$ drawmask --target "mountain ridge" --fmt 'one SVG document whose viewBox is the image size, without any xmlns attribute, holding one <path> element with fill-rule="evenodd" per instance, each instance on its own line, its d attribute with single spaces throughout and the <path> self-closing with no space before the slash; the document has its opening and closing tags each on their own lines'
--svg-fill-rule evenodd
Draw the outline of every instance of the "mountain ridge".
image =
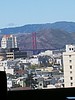
<svg viewBox="0 0 75 100">
<path fill-rule="evenodd" d="M 28 24 L 21 26 L 17 27 L 19 26 L 15 27 L 13 27 L 0 29 L 0 34 L 10 34 L 23 33 L 29 33 L 36 32 L 42 29 L 47 28 L 52 29 L 50 28 L 54 29 L 58 29 L 69 32 L 70 33 L 75 32 L 75 22 L 59 21 L 57 22 L 51 23 L 37 24 Z"/>
<path fill-rule="evenodd" d="M 37 49 L 63 49 L 61 48 L 65 47 L 66 44 L 75 44 L 75 22 L 69 22 L 63 21 L 61 22 L 50 23 L 42 24 L 31 24 L 25 25 L 20 27 L 8 28 L 1 29 L 0 38 L 0 42 L 1 40 L 1 39 L 4 34 L 12 34 L 16 35 L 18 43 L 19 48 L 23 50 L 28 49 L 33 49 L 32 34 L 30 33 L 35 32 L 36 32 L 36 37 Z"/>
<path fill-rule="evenodd" d="M 75 44 L 75 33 L 70 34 L 67 32 L 57 29 L 41 29 L 43 30 L 38 30 L 40 31 L 36 32 L 36 39 L 37 49 L 63 49 L 61 48 L 65 47 L 66 44 Z M 32 34 L 18 34 L 20 35 L 16 34 L 18 40 L 19 46 L 20 48 L 24 50 L 25 49 L 33 49 L 33 47 Z"/>
</svg>

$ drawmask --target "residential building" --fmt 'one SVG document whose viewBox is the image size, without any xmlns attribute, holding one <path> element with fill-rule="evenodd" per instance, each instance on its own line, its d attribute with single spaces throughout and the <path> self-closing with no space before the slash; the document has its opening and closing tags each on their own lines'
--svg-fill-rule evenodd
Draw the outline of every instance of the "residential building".
<svg viewBox="0 0 75 100">
<path fill-rule="evenodd" d="M 47 50 L 44 52 L 39 53 L 39 56 L 51 56 L 53 53 L 53 51 L 49 50 Z"/>
<path fill-rule="evenodd" d="M 75 45 L 69 44 L 70 45 L 66 45 L 66 50 L 67 51 L 63 52 L 63 60 L 64 74 L 64 87 L 75 87 Z"/>
<path fill-rule="evenodd" d="M 5 48 L 3 49 L 10 48 L 17 48 L 17 41 L 16 36 L 12 35 L 4 35 L 1 41 L 1 48 Z"/>
<path fill-rule="evenodd" d="M 13 82 L 11 78 L 8 78 L 7 81 L 7 88 L 8 90 L 13 86 Z"/>
<path fill-rule="evenodd" d="M 0 61 L 3 60 L 7 59 L 6 58 L 6 54 L 5 50 L 0 47 Z"/>
<path fill-rule="evenodd" d="M 6 52 L 6 56 L 7 60 L 13 60 L 17 58 L 26 58 L 27 56 L 27 52 L 23 51 L 19 51 L 21 50 L 18 51 Z"/>
<path fill-rule="evenodd" d="M 31 65 L 35 65 L 39 64 L 39 62 L 38 57 L 33 57 L 35 58 L 30 58 L 29 61 L 31 64 Z"/>
<path fill-rule="evenodd" d="M 13 75 L 14 73 L 14 67 L 18 61 L 5 60 L 4 61 L 0 61 L 0 71 L 6 71 L 6 73 L 9 73 Z"/>
</svg>

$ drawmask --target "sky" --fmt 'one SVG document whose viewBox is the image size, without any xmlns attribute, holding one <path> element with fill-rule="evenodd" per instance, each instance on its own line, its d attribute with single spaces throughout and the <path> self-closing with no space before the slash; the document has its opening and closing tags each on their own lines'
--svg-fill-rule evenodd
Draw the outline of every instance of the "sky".
<svg viewBox="0 0 75 100">
<path fill-rule="evenodd" d="M 75 22 L 75 0 L 0 0 L 0 29 L 2 28 L 13 27 L 18 26 L 22 26 L 28 24 L 38 24 L 49 23 L 53 23 L 58 21 L 62 21 Z"/>
</svg>

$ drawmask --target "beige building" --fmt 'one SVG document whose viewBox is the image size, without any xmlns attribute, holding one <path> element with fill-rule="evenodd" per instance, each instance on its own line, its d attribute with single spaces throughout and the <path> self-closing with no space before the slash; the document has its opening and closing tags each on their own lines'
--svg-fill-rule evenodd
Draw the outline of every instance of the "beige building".
<svg viewBox="0 0 75 100">
<path fill-rule="evenodd" d="M 64 74 L 64 87 L 75 87 L 75 45 L 73 45 L 69 44 L 71 45 L 66 45 L 66 50 L 67 51 L 63 52 L 63 60 Z"/>
<path fill-rule="evenodd" d="M 52 72 L 53 68 L 54 67 L 45 67 L 47 68 L 44 67 L 42 68 L 38 68 L 35 70 L 39 70 L 45 72 Z"/>
<path fill-rule="evenodd" d="M 27 56 L 27 52 L 23 51 L 24 52 L 20 51 L 17 51 L 13 52 L 6 52 L 6 56 L 7 60 L 13 60 L 17 58 L 26 58 Z"/>
</svg>

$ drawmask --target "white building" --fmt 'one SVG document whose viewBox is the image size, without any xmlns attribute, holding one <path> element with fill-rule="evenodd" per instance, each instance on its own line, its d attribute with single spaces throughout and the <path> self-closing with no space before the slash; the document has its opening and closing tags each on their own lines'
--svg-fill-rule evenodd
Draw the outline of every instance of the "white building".
<svg viewBox="0 0 75 100">
<path fill-rule="evenodd" d="M 38 58 L 30 58 L 29 61 L 32 65 L 39 64 L 39 62 Z"/>
<path fill-rule="evenodd" d="M 48 51 L 42 52 L 38 55 L 40 56 L 49 56 L 53 55 L 53 51 L 50 50 L 46 50 Z"/>
<path fill-rule="evenodd" d="M 17 41 L 15 36 L 11 35 L 4 35 L 1 41 L 1 48 L 5 48 L 3 49 L 8 48 L 17 48 Z"/>
<path fill-rule="evenodd" d="M 39 62 L 38 57 L 33 57 L 33 58 L 21 59 L 20 58 L 20 63 L 30 63 L 32 65 L 39 64 Z"/>
<path fill-rule="evenodd" d="M 58 65 L 62 66 L 62 62 L 61 58 L 57 58 L 56 60 L 56 64 L 60 64 Z"/>
<path fill-rule="evenodd" d="M 9 89 L 13 86 L 12 81 L 12 79 L 7 79 L 7 88 L 9 88 Z"/>
<path fill-rule="evenodd" d="M 14 69 L 12 68 L 8 69 L 10 68 L 6 68 L 6 70 L 3 66 L 0 67 L 0 71 L 5 71 L 7 75 L 7 73 L 14 75 Z"/>
<path fill-rule="evenodd" d="M 11 65 L 11 61 L 6 60 L 4 61 L 0 61 L 0 71 L 6 71 L 6 73 L 9 73 L 13 75 L 14 73 L 14 67 L 13 69 L 14 64 L 12 63 Z M 14 62 L 15 62 L 15 61 L 14 60 Z"/>
<path fill-rule="evenodd" d="M 67 51 L 63 52 L 63 60 L 64 74 L 64 87 L 75 87 L 75 45 L 73 45 L 69 44 L 71 45 L 66 45 L 66 50 Z"/>
</svg>

